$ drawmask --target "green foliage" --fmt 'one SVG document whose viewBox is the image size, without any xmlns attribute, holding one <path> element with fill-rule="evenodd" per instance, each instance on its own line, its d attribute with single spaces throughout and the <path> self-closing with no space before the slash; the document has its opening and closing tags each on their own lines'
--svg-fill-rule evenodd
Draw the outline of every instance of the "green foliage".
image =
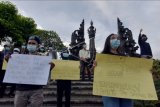
<svg viewBox="0 0 160 107">
<path fill-rule="evenodd" d="M 153 65 L 153 71 L 158 72 L 160 73 L 160 60 L 154 60 Z"/>
<path fill-rule="evenodd" d="M 41 42 L 45 45 L 43 46 L 47 49 L 50 47 L 52 47 L 58 50 L 60 50 L 64 48 L 65 47 L 62 42 L 60 38 L 56 32 L 52 31 L 41 30 L 37 30 L 35 34 L 39 36 L 41 40 Z"/>
<path fill-rule="evenodd" d="M 33 19 L 31 18 L 25 17 L 21 15 L 18 14 L 18 11 L 15 5 L 14 6 L 11 2 L 5 1 L 1 1 L 0 4 L 0 36 L 1 34 L 0 38 L 0 42 L 5 41 L 7 41 L 13 43 L 17 41 L 25 42 L 24 41 L 28 38 L 26 37 L 30 34 L 33 34 L 36 30 L 36 25 Z M 8 38 L 11 38 L 12 40 L 11 42 Z"/>
<path fill-rule="evenodd" d="M 22 44 L 22 42 L 27 42 L 28 37 L 31 35 L 35 34 L 41 37 L 42 42 L 46 48 L 50 46 L 55 48 L 59 50 L 60 50 L 65 47 L 64 46 L 60 38 L 57 33 L 53 31 L 38 30 L 37 31 L 35 22 L 32 18 L 21 16 L 23 15 L 18 14 L 18 11 L 15 5 L 14 6 L 11 2 L 5 1 L 1 1 L 3 2 L 0 2 L 0 35 L 0 44 L 3 41 L 7 41 L 11 43 L 14 43 L 19 42 L 19 44 Z M 11 42 L 10 39 L 7 38 L 11 38 L 12 40 Z"/>
</svg>

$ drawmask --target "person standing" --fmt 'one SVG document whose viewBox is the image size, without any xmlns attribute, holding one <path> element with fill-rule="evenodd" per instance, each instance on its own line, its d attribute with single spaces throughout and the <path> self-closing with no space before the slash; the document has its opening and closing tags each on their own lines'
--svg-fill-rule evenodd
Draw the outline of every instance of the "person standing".
<svg viewBox="0 0 160 107">
<path fill-rule="evenodd" d="M 13 97 L 15 96 L 14 91 L 15 93 L 16 85 L 16 84 L 11 83 L 13 84 L 8 84 L 11 86 L 9 91 L 8 96 L 12 98 Z M 13 50 L 13 54 L 20 54 L 20 49 L 18 48 L 14 48 Z"/>
<path fill-rule="evenodd" d="M 145 34 L 141 34 L 143 30 L 141 28 L 139 35 L 138 41 L 140 48 L 141 57 L 146 58 L 152 58 L 153 57 L 151 48 L 149 43 L 147 42 L 146 42 L 148 38 L 147 37 Z"/>
<path fill-rule="evenodd" d="M 47 56 L 51 56 L 52 59 L 57 59 L 57 51 L 55 50 L 53 49 L 55 48 L 49 47 L 49 50 Z M 49 73 L 48 82 L 49 85 L 49 82 L 53 81 L 51 79 L 51 70 Z"/>
<path fill-rule="evenodd" d="M 21 84 L 17 84 L 16 89 L 16 91 L 14 101 L 14 107 L 27 107 L 30 101 L 30 103 L 31 107 L 41 107 L 43 103 L 43 86 L 41 85 L 33 85 Z M 29 55 L 38 55 L 37 53 L 40 42 L 40 41 L 39 37 L 35 36 L 31 36 L 31 38 L 30 36 L 27 44 L 27 49 L 29 53 Z M 51 70 L 54 67 L 54 63 L 51 62 L 50 64 L 51 66 Z"/>
<path fill-rule="evenodd" d="M 112 35 L 109 35 L 106 39 L 103 51 L 102 50 L 102 54 L 108 54 L 121 56 L 121 55 L 118 50 L 118 48 L 120 45 L 120 41 L 118 35 L 114 34 L 110 34 Z M 103 96 L 102 98 L 104 107 L 133 107 L 133 101 L 131 99 L 123 98 L 113 97 L 107 96 Z M 95 60 L 94 65 L 95 66 L 97 65 L 96 62 Z"/>
<path fill-rule="evenodd" d="M 91 81 L 91 73 L 89 68 L 88 65 L 89 64 L 87 60 L 90 58 L 90 53 L 87 49 L 87 45 L 85 44 L 83 44 L 83 50 L 82 48 L 79 52 L 80 62 L 80 71 L 82 74 L 82 80 L 85 80 L 85 71 L 87 71 L 89 81 L 90 79 Z"/>
<path fill-rule="evenodd" d="M 0 98 L 4 98 L 2 97 L 5 95 L 5 91 L 6 89 L 7 83 L 3 83 L 3 81 L 5 73 L 6 70 L 2 70 L 2 69 L 1 67 L 0 78 Z M 2 67 L 3 65 L 3 60 L 6 60 L 8 62 L 7 58 L 11 55 L 10 46 L 9 42 L 8 44 L 7 42 L 4 46 L 4 48 L 1 54 Z"/>
<path fill-rule="evenodd" d="M 49 48 L 48 56 L 51 56 L 53 60 L 54 59 L 57 59 L 57 52 L 54 48 L 50 47 Z"/>
<path fill-rule="evenodd" d="M 1 50 L 0 55 L 0 97 L 1 99 L 4 95 L 4 87 L 3 80 L 5 71 L 3 70 L 2 69 L 4 57 L 4 54 Z"/>
<path fill-rule="evenodd" d="M 71 89 L 71 80 L 57 80 L 57 107 L 62 107 L 63 102 L 62 104 L 63 95 L 65 95 L 65 107 L 70 107 L 70 103 Z M 70 58 L 69 59 L 70 56 L 68 50 L 64 50 L 61 54 L 61 55 L 62 60 L 69 60 Z"/>
</svg>

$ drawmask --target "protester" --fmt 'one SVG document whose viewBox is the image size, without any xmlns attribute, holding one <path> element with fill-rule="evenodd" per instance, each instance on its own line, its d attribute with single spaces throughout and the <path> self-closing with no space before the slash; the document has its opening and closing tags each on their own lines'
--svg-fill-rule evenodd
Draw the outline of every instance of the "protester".
<svg viewBox="0 0 160 107">
<path fill-rule="evenodd" d="M 4 54 L 1 50 L 0 55 L 0 97 L 1 99 L 4 95 L 4 87 L 5 89 L 3 82 L 4 75 L 5 71 L 3 70 L 2 69 L 4 57 Z"/>
<path fill-rule="evenodd" d="M 71 89 L 71 80 L 57 80 L 57 107 L 62 107 L 63 102 L 62 104 L 63 94 L 65 94 L 65 107 L 70 107 L 70 103 Z M 61 56 L 62 60 L 69 60 L 69 54 L 68 50 L 63 50 L 63 53 L 62 51 Z"/>
<path fill-rule="evenodd" d="M 112 34 L 108 36 L 105 42 L 104 48 L 102 52 L 102 54 L 106 54 L 117 55 L 122 55 L 118 52 L 118 48 L 120 45 L 120 40 L 117 38 L 119 38 L 118 35 L 114 34 Z M 104 106 L 105 107 L 133 107 L 133 101 L 130 99 L 114 97 L 104 96 L 102 98 Z M 95 66 L 97 65 L 95 60 L 94 64 Z"/>
<path fill-rule="evenodd" d="M 27 54 L 26 45 L 24 43 L 21 47 L 21 54 Z"/>
<path fill-rule="evenodd" d="M 57 59 L 57 52 L 53 47 L 49 47 L 48 56 L 51 56 L 53 60 L 54 59 Z"/>
<path fill-rule="evenodd" d="M 141 57 L 146 58 L 152 58 L 152 51 L 149 43 L 146 42 L 148 38 L 147 37 L 145 34 L 141 34 L 143 30 L 141 28 L 138 41 L 140 48 Z"/>
<path fill-rule="evenodd" d="M 80 71 L 82 74 L 82 80 L 85 80 L 85 74 L 86 72 L 84 71 L 87 71 L 89 81 L 90 79 L 91 81 L 91 73 L 89 68 L 88 65 L 89 64 L 87 60 L 90 58 L 90 53 L 87 49 L 87 45 L 85 44 L 83 44 L 83 50 L 82 48 L 79 52 L 80 62 Z"/>
<path fill-rule="evenodd" d="M 33 107 L 41 107 L 43 103 L 43 86 L 41 85 L 33 85 L 21 84 L 17 84 L 16 89 L 15 97 L 14 102 L 14 106 L 17 107 L 27 107 L 30 102 L 30 106 Z M 27 49 L 29 53 L 29 55 L 38 55 L 37 53 L 38 47 L 40 43 L 40 39 L 36 36 L 31 36 L 28 41 L 27 48 Z M 50 63 L 51 65 L 51 70 L 54 66 L 54 63 Z"/>
<path fill-rule="evenodd" d="M 44 46 L 40 46 L 39 51 L 38 53 L 43 56 L 46 56 L 45 51 L 45 50 Z"/>
<path fill-rule="evenodd" d="M 15 94 L 14 93 L 16 88 L 16 84 L 8 84 L 10 85 L 10 89 L 8 95 L 8 96 L 12 98 L 12 96 L 13 98 Z M 14 48 L 13 50 L 13 54 L 20 54 L 20 49 L 18 48 Z"/>
<path fill-rule="evenodd" d="M 11 54 L 10 44 L 8 43 L 7 42 L 4 46 L 4 51 L 3 49 L 4 56 L 9 55 L 7 54 Z"/>
<path fill-rule="evenodd" d="M 5 83 L 3 83 L 3 81 L 5 73 L 6 70 L 2 70 L 2 69 L 1 67 L 0 78 L 0 98 L 3 98 L 4 97 L 7 84 Z M 1 53 L 1 60 L 2 62 L 1 62 L 3 66 L 3 59 L 4 60 L 8 61 L 8 58 L 11 54 L 10 44 L 8 43 L 7 42 L 4 46 L 4 48 L 2 52 Z"/>
</svg>

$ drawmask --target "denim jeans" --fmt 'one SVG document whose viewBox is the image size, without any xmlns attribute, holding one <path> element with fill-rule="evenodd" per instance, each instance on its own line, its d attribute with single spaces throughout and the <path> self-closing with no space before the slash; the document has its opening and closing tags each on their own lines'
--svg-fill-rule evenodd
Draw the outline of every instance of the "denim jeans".
<svg viewBox="0 0 160 107">
<path fill-rule="evenodd" d="M 133 101 L 130 99 L 118 98 L 110 97 L 104 96 L 106 97 L 102 97 L 104 107 L 133 107 Z"/>
</svg>

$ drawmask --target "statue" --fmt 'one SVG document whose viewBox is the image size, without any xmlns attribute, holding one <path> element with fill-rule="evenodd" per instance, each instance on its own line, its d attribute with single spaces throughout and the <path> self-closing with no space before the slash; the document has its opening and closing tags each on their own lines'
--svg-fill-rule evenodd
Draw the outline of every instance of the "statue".
<svg viewBox="0 0 160 107">
<path fill-rule="evenodd" d="M 71 42 L 70 46 L 71 46 L 69 50 L 70 50 L 71 55 L 71 59 L 74 60 L 79 60 L 79 54 L 80 48 L 81 50 L 84 43 L 85 43 L 84 32 L 84 18 L 82 22 L 80 25 L 80 26 L 79 30 L 76 30 L 72 33 L 71 38 Z"/>
<path fill-rule="evenodd" d="M 90 24 L 91 24 L 91 25 L 88 30 L 89 37 L 90 39 L 95 37 L 96 29 L 95 27 L 94 29 L 93 22 L 92 20 Z"/>
<path fill-rule="evenodd" d="M 136 43 L 134 39 L 133 40 L 132 31 L 130 29 L 126 28 L 123 28 L 125 27 L 121 24 L 124 24 L 119 20 L 121 19 L 117 18 L 118 29 L 118 33 L 120 37 L 121 44 L 119 49 L 120 53 L 124 54 L 128 56 L 139 57 L 140 55 L 136 53 L 136 49 L 137 51 L 139 47 L 134 45 L 136 45 Z"/>
<path fill-rule="evenodd" d="M 90 41 L 89 44 L 89 49 L 91 56 L 91 60 L 92 62 L 95 58 L 96 53 L 95 44 L 95 38 L 96 28 L 94 28 L 93 23 L 93 22 L 92 20 L 90 24 L 92 25 L 88 28 L 88 33 Z"/>
<path fill-rule="evenodd" d="M 71 44 L 73 47 L 76 43 L 77 35 L 78 37 L 77 30 L 76 30 L 72 33 L 71 38 Z"/>
</svg>

